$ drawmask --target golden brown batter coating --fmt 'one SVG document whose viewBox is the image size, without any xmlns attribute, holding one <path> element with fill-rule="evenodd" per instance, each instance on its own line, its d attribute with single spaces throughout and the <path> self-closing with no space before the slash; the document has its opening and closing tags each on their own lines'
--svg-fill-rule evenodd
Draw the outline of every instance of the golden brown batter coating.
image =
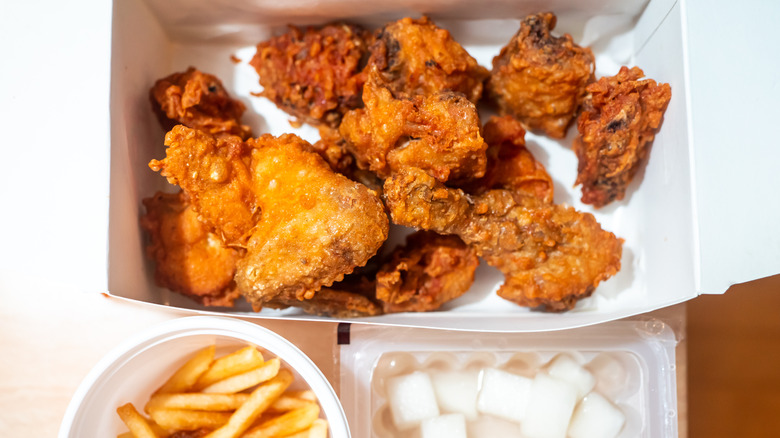
<svg viewBox="0 0 780 438">
<path fill-rule="evenodd" d="M 374 66 L 379 73 L 381 82 L 388 86 L 394 94 L 429 94 L 444 91 L 462 92 L 471 102 L 476 103 L 482 95 L 483 83 L 488 76 L 488 71 L 477 63 L 460 44 L 455 41 L 447 30 L 438 27 L 428 17 L 424 16 L 418 20 L 406 18 L 388 24 L 377 33 L 376 41 L 371 48 L 369 66 Z"/>
<path fill-rule="evenodd" d="M 526 133 L 520 122 L 511 116 L 498 117 L 494 116 L 485 123 L 482 134 L 488 146 L 487 153 L 487 168 L 483 178 L 477 179 L 460 186 L 469 194 L 476 195 L 492 189 L 505 189 L 522 196 L 532 196 L 550 204 L 553 200 L 553 182 L 543 165 L 537 161 L 526 147 L 524 137 Z"/>
<path fill-rule="evenodd" d="M 230 97 L 219 79 L 214 76 L 190 67 L 184 72 L 176 73 L 157 81 L 150 91 L 152 106 L 159 119 L 162 126 L 167 131 L 177 124 L 182 124 L 191 128 L 200 129 L 212 134 L 227 134 L 236 135 L 244 139 L 252 135 L 249 127 L 241 124 L 240 119 L 245 110 L 243 103 Z"/>
<path fill-rule="evenodd" d="M 498 292 L 500 296 L 523 306 L 540 307 L 550 311 L 561 311 L 571 309 L 578 299 L 589 296 L 598 284 L 615 274 L 620 268 L 622 240 L 602 229 L 591 214 L 578 212 L 570 207 L 547 204 L 533 197 L 519 197 L 506 190 L 492 190 L 478 196 L 471 196 L 458 189 L 447 188 L 420 169 L 408 169 L 385 181 L 384 195 L 394 223 L 430 230 L 445 234 L 455 234 L 477 251 L 478 255 L 505 274 L 506 280 Z"/>
<path fill-rule="evenodd" d="M 260 82 L 263 87 L 262 95 L 272 101 L 281 109 L 303 121 L 314 124 L 325 124 L 336 127 L 346 111 L 359 106 L 364 77 L 361 72 L 366 59 L 371 39 L 370 33 L 357 26 L 337 22 L 318 29 L 309 26 L 305 31 L 291 26 L 287 33 L 258 44 L 256 53 L 250 63 L 258 73 Z"/>
<path fill-rule="evenodd" d="M 649 147 L 661 125 L 663 116 L 671 96 L 671 87 L 667 84 L 658 84 L 652 79 L 642 79 L 645 73 L 637 67 L 629 68 L 623 66 L 616 76 L 602 78 L 587 87 L 588 95 L 583 104 L 583 111 L 578 120 L 579 136 L 575 139 L 574 148 L 579 160 L 577 184 L 582 184 L 582 202 L 599 207 L 624 198 L 627 185 L 631 182 L 641 163 L 645 162 L 649 153 Z"/>
<path fill-rule="evenodd" d="M 245 257 L 239 262 L 235 279 L 241 293 L 257 308 L 279 297 L 295 297 L 300 300 L 312 298 L 319 289 L 341 279 L 356 267 L 364 265 L 388 237 L 388 219 L 375 192 L 332 171 L 324 160 L 313 151 L 310 144 L 294 135 L 288 134 L 277 137 L 266 135 L 237 144 L 213 137 L 203 132 L 177 125 L 167 136 L 167 158 L 151 163 L 174 183 L 179 182 L 194 201 L 193 206 L 201 214 L 216 212 L 238 212 L 241 220 L 233 221 L 224 217 L 210 223 L 247 224 L 247 212 L 262 211 L 250 229 L 240 236 L 247 236 Z M 188 161 L 199 165 L 187 167 Z"/>
<path fill-rule="evenodd" d="M 550 34 L 556 23 L 555 15 L 548 12 L 528 16 L 523 20 L 517 33 L 493 60 L 493 67 L 487 87 L 491 99 L 495 101 L 501 114 L 512 114 L 522 121 L 526 128 L 536 133 L 543 133 L 554 138 L 563 138 L 585 95 L 585 88 L 592 79 L 595 66 L 595 59 L 590 49 L 580 47 L 573 42 L 571 35 L 565 34 L 561 37 L 555 37 Z"/>
<path fill-rule="evenodd" d="M 382 179 L 406 167 L 418 167 L 428 172 L 440 181 L 475 178 L 484 175 L 486 162 L 485 151 L 487 147 L 480 134 L 480 126 L 476 107 L 460 93 L 444 92 L 395 98 L 388 88 L 378 84 L 375 70 L 369 73 L 369 78 L 363 90 L 364 108 L 354 110 L 346 114 L 339 130 L 346 141 L 348 149 L 355 157 L 360 168 L 370 170 Z"/>
<path fill-rule="evenodd" d="M 463 295 L 470 287 L 474 280 L 474 273 L 479 263 L 476 251 L 465 244 L 459 237 L 451 235 L 445 236 L 428 231 L 418 231 L 407 237 L 405 246 L 400 246 L 393 251 L 388 261 L 382 267 L 376 277 L 376 298 L 382 302 L 385 312 L 419 312 L 435 310 L 445 303 Z"/>
<path fill-rule="evenodd" d="M 243 254 L 240 250 L 229 248 L 214 234 L 209 232 L 206 226 L 198 220 L 198 216 L 183 193 L 169 194 L 158 192 L 153 197 L 142 200 L 147 212 L 141 218 L 141 226 L 149 233 L 150 241 L 146 249 L 147 256 L 155 262 L 155 282 L 160 286 L 185 295 L 207 306 L 232 306 L 239 293 L 233 280 L 237 262 Z"/>
</svg>

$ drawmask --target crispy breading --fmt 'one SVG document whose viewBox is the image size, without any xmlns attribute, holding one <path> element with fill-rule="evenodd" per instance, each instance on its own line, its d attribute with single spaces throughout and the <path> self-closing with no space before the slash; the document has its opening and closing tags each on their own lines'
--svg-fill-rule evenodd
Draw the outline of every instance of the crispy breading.
<svg viewBox="0 0 780 438">
<path fill-rule="evenodd" d="M 548 12 L 524 17 L 517 33 L 493 60 L 493 68 L 487 84 L 487 90 L 492 100 L 496 102 L 501 114 L 511 114 L 519 118 L 528 129 L 536 133 L 543 133 L 554 138 L 563 138 L 575 116 L 579 106 L 585 96 L 585 86 L 594 79 L 595 59 L 591 50 L 576 45 L 568 33 L 558 38 L 550 34 L 556 23 L 555 15 Z"/>
<path fill-rule="evenodd" d="M 272 101 L 281 109 L 303 121 L 314 124 L 326 124 L 336 127 L 345 111 L 360 106 L 360 97 L 364 79 L 362 71 L 372 38 L 370 33 L 357 26 L 340 23 L 336 23 L 317 28 L 310 27 L 304 30 L 291 26 L 287 33 L 258 44 L 256 53 L 250 62 L 257 72 L 263 89 L 262 95 Z"/>
<path fill-rule="evenodd" d="M 222 136 L 216 137 L 178 125 L 165 136 L 166 158 L 162 160 L 151 160 L 148 167 L 166 177 L 171 184 L 179 185 L 189 196 L 191 202 L 205 224 L 222 238 L 225 243 L 234 246 L 245 246 L 253 229 L 259 221 L 261 216 L 260 203 L 251 184 L 250 147 L 237 136 Z"/>
<path fill-rule="evenodd" d="M 240 295 L 233 280 L 237 261 L 242 257 L 242 251 L 228 247 L 214 234 L 208 231 L 207 227 L 198 220 L 198 215 L 194 210 L 183 192 L 172 194 L 158 192 L 153 197 L 142 200 L 146 210 L 140 221 L 142 227 L 149 233 L 149 243 L 146 248 L 147 256 L 155 262 L 155 282 L 160 286 L 185 295 L 207 306 L 232 306 L 235 299 Z"/>
<path fill-rule="evenodd" d="M 484 125 L 482 134 L 488 146 L 487 153 L 487 167 L 484 177 L 471 181 L 459 186 L 470 194 L 476 195 L 492 189 L 505 189 L 523 196 L 533 196 L 550 204 L 553 200 L 554 185 L 551 178 L 542 164 L 535 160 L 532 154 L 525 146 L 525 131 L 520 122 L 511 116 L 493 116 Z"/>
<path fill-rule="evenodd" d="M 175 73 L 157 81 L 150 91 L 150 99 L 154 110 L 163 128 L 167 131 L 177 124 L 182 124 L 189 127 L 203 130 L 211 134 L 227 134 L 236 135 L 244 139 L 252 135 L 249 127 L 241 124 L 240 120 L 246 108 L 243 103 L 230 97 L 220 80 L 213 75 L 202 72 L 190 66 L 185 72 Z"/>
<path fill-rule="evenodd" d="M 579 212 L 570 207 L 547 204 L 533 197 L 519 197 L 506 190 L 492 190 L 478 196 L 471 196 L 458 189 L 448 188 L 420 169 L 407 169 L 385 181 L 384 197 L 394 223 L 435 231 L 444 234 L 456 234 L 490 264 L 503 272 L 506 280 L 497 293 L 502 297 L 524 306 L 539 307 L 552 311 L 560 311 L 572 308 L 578 299 L 589 296 L 600 282 L 609 278 L 619 270 L 622 251 L 622 240 L 603 230 L 591 214 Z"/>
<path fill-rule="evenodd" d="M 468 246 L 459 238 L 453 235 L 444 236 L 430 231 L 418 231 L 406 237 L 406 245 L 397 247 L 376 275 L 376 298 L 381 301 L 385 312 L 419 312 L 435 310 L 439 308 L 445 303 L 463 295 L 470 287 L 474 280 L 474 274 L 479 262 L 476 251 Z"/>
<path fill-rule="evenodd" d="M 417 21 L 408 17 L 386 25 L 377 32 L 376 42 L 372 46 L 368 65 L 376 68 L 381 81 L 397 95 L 429 94 L 444 91 L 462 92 L 471 102 L 476 103 L 482 95 L 483 83 L 489 73 L 453 39 L 448 31 L 437 26 L 427 17 L 424 16 Z"/>
<path fill-rule="evenodd" d="M 181 187 L 196 201 L 193 205 L 198 213 L 236 211 L 242 217 L 237 222 L 223 217 L 221 224 L 248 224 L 246 212 L 262 212 L 245 234 L 247 254 L 238 264 L 235 280 L 242 294 L 255 306 L 259 307 L 279 296 L 310 300 L 319 289 L 341 279 L 356 267 L 364 265 L 388 237 L 388 220 L 381 202 L 375 192 L 332 171 L 324 160 L 313 151 L 309 143 L 292 134 L 275 137 L 267 135 L 241 143 L 233 143 L 178 125 L 167 136 L 167 159 L 151 163 L 173 182 L 187 182 Z M 188 158 L 199 166 L 186 166 Z M 219 163 L 215 172 L 213 163 Z"/>
<path fill-rule="evenodd" d="M 624 198 L 626 189 L 642 163 L 647 159 L 651 143 L 662 122 L 663 115 L 671 98 L 671 87 L 667 84 L 658 84 L 652 79 L 642 79 L 645 73 L 637 67 L 630 68 L 623 66 L 616 76 L 602 78 L 587 87 L 588 94 L 583 105 L 583 111 L 578 119 L 579 136 L 575 139 L 574 148 L 579 160 L 576 184 L 582 184 L 582 202 L 599 207 Z"/>
<path fill-rule="evenodd" d="M 376 71 L 371 71 L 363 92 L 364 108 L 353 110 L 346 114 L 339 130 L 361 169 L 368 169 L 384 179 L 399 170 L 408 167 L 417 167 L 425 170 L 442 182 L 455 179 L 482 177 L 485 171 L 487 146 L 481 136 L 479 120 L 476 107 L 461 94 L 447 91 L 398 99 L 376 79 Z"/>
</svg>

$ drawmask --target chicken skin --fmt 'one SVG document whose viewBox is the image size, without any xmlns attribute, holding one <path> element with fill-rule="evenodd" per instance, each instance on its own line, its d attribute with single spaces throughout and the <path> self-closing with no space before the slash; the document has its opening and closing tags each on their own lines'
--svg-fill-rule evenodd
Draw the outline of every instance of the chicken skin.
<svg viewBox="0 0 780 438">
<path fill-rule="evenodd" d="M 599 207 L 624 198 L 627 186 L 633 178 L 641 164 L 647 160 L 650 145 L 662 122 L 663 115 L 671 98 L 671 87 L 667 84 L 657 84 L 653 79 L 642 79 L 645 73 L 637 67 L 629 68 L 623 66 L 616 76 L 602 78 L 587 87 L 588 94 L 583 105 L 583 111 L 578 119 L 579 136 L 575 139 L 574 149 L 579 160 L 576 184 L 582 184 L 582 202 Z"/>
<path fill-rule="evenodd" d="M 258 44 L 256 53 L 250 63 L 258 73 L 260 83 L 263 87 L 262 95 L 276 104 L 279 108 L 305 122 L 317 125 L 322 123 L 336 128 L 343 114 L 350 109 L 360 106 L 360 97 L 364 79 L 362 72 L 372 39 L 371 34 L 358 26 L 336 22 L 318 29 L 310 27 L 305 30 L 293 27 L 285 34 Z"/>
<path fill-rule="evenodd" d="M 478 255 L 503 272 L 506 279 L 497 294 L 520 305 L 552 311 L 570 310 L 579 299 L 589 296 L 600 282 L 609 278 L 619 270 L 622 251 L 622 240 L 603 230 L 592 215 L 578 212 L 570 207 L 547 204 L 533 197 L 519 197 L 506 190 L 492 190 L 478 196 L 471 196 L 458 189 L 448 188 L 420 169 L 408 169 L 385 181 L 384 196 L 394 223 L 458 236 L 477 251 Z"/>
<path fill-rule="evenodd" d="M 491 98 L 496 103 L 500 113 L 514 115 L 532 132 L 545 134 L 553 138 L 563 138 L 576 115 L 579 106 L 586 94 L 585 87 L 592 81 L 595 68 L 595 59 L 591 49 L 577 46 L 568 34 L 558 37 L 552 36 L 551 32 L 556 23 L 555 15 L 548 12 L 528 16 L 522 20 L 520 28 L 512 39 L 493 60 L 493 68 L 486 87 Z"/>
<path fill-rule="evenodd" d="M 244 139 L 252 135 L 249 127 L 241 124 L 240 120 L 246 108 L 243 103 L 230 97 L 219 79 L 214 76 L 190 67 L 185 72 L 175 73 L 157 81 L 149 92 L 152 106 L 163 128 L 167 131 L 177 124 L 182 124 L 191 128 L 200 129 L 212 134 L 227 134 L 236 135 Z"/>
<path fill-rule="evenodd" d="M 470 287 L 474 280 L 474 274 L 479 262 L 476 251 L 464 243 L 459 237 L 451 235 L 445 236 L 428 231 L 419 231 L 407 236 L 406 245 L 396 248 L 376 276 L 376 298 L 380 300 L 386 313 L 397 312 L 419 312 L 435 310 L 439 308 L 445 303 L 463 295 Z"/>
<path fill-rule="evenodd" d="M 198 216 L 184 193 L 170 194 L 159 192 L 152 197 L 142 200 L 147 212 L 141 218 L 141 226 L 149 233 L 150 241 L 146 248 L 147 256 L 155 262 L 155 282 L 160 286 L 187 296 L 204 305 L 211 306 L 232 306 L 235 299 L 240 296 L 233 279 L 236 269 L 236 265 L 242 254 L 242 250 L 227 247 L 216 235 L 208 231 L 207 227 L 198 220 Z"/>
<path fill-rule="evenodd" d="M 216 137 L 178 125 L 166 137 L 167 157 L 160 161 L 155 160 L 149 165 L 175 184 L 179 184 L 192 199 L 195 210 L 224 235 L 241 236 L 239 240 L 227 240 L 246 247 L 246 255 L 238 263 L 235 280 L 241 293 L 256 307 L 261 307 L 279 297 L 294 297 L 300 300 L 310 299 L 324 286 L 329 286 L 368 261 L 388 237 L 388 220 L 381 202 L 375 192 L 332 171 L 324 160 L 313 151 L 310 144 L 294 135 L 288 134 L 277 137 L 266 135 L 244 142 Z M 228 217 L 214 217 L 215 213 L 229 214 L 235 211 L 239 217 L 235 222 Z M 225 233 L 225 225 L 238 232 Z"/>
<path fill-rule="evenodd" d="M 463 93 L 472 103 L 476 103 L 482 95 L 483 84 L 489 73 L 458 43 L 453 39 L 448 31 L 437 26 L 426 16 L 417 20 L 406 18 L 388 24 L 377 32 L 376 42 L 372 46 L 367 69 L 376 68 L 381 82 L 387 86 L 394 94 L 410 96 L 417 94 L 428 94 L 446 91 Z"/>
<path fill-rule="evenodd" d="M 485 123 L 482 134 L 488 146 L 487 153 L 487 167 L 484 177 L 470 181 L 461 186 L 468 194 L 477 195 L 492 189 L 505 189 L 522 196 L 532 196 L 550 204 L 553 200 L 553 182 L 543 165 L 537 161 L 525 146 L 525 132 L 521 123 L 511 116 L 498 117 L 494 116 Z"/>
<path fill-rule="evenodd" d="M 460 93 L 444 92 L 409 97 L 395 98 L 389 89 L 378 82 L 375 71 L 369 73 L 369 78 L 363 90 L 364 107 L 347 113 L 339 129 L 347 144 L 347 148 L 356 158 L 358 167 L 372 171 L 379 177 L 383 179 L 406 167 L 418 167 L 428 172 L 440 181 L 476 178 L 484 176 L 486 161 L 485 151 L 487 147 L 479 132 L 480 125 L 476 107 Z"/>
</svg>

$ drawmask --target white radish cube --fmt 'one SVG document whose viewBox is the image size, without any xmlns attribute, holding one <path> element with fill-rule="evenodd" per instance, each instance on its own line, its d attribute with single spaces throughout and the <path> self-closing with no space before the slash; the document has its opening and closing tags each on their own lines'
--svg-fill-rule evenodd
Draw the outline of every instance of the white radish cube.
<svg viewBox="0 0 780 438">
<path fill-rule="evenodd" d="M 548 366 L 547 373 L 551 376 L 569 383 L 573 385 L 577 388 L 577 396 L 579 400 L 594 388 L 596 381 L 593 375 L 572 358 L 567 355 L 558 355 Z"/>
<path fill-rule="evenodd" d="M 421 426 L 421 438 L 467 438 L 466 429 L 466 423 L 464 415 L 460 414 L 447 414 L 422 421 Z"/>
<path fill-rule="evenodd" d="M 625 422 L 625 416 L 623 412 L 598 393 L 592 392 L 585 397 L 577 407 L 572 418 L 568 433 L 570 438 L 614 438 L 618 436 Z"/>
<path fill-rule="evenodd" d="M 467 434 L 469 438 L 516 438 L 521 437 L 521 428 L 519 423 L 512 422 L 496 417 L 487 415 L 483 415 L 475 421 L 470 421 L 467 425 Z"/>
<path fill-rule="evenodd" d="M 439 408 L 444 412 L 461 413 L 470 421 L 476 419 L 478 414 L 476 407 L 479 381 L 479 375 L 478 371 L 456 371 L 452 372 L 444 372 L 432 373 L 431 377 Z"/>
<path fill-rule="evenodd" d="M 401 430 L 406 430 L 419 425 L 422 420 L 439 416 L 439 410 L 431 381 L 428 374 L 418 371 L 410 374 L 394 377 L 387 382 L 387 391 L 393 419 L 397 427 Z"/>
<path fill-rule="evenodd" d="M 485 368 L 483 372 L 481 386 L 477 401 L 477 411 L 513 421 L 522 422 L 525 417 L 528 404 L 532 381 L 531 379 L 493 368 Z"/>
<path fill-rule="evenodd" d="M 525 420 L 522 425 L 523 434 L 527 438 L 565 438 L 569 424 L 577 399 L 577 388 L 571 384 L 541 373 L 534 378 L 531 388 L 529 402 Z"/>
</svg>

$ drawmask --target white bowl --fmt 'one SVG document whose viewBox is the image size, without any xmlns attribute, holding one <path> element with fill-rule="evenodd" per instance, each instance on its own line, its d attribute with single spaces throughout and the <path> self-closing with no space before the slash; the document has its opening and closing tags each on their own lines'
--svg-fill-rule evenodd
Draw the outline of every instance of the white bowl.
<svg viewBox="0 0 780 438">
<path fill-rule="evenodd" d="M 319 399 L 323 414 L 330 426 L 330 438 L 347 438 L 351 436 L 344 411 L 335 392 L 323 374 L 309 358 L 294 345 L 274 332 L 254 324 L 236 319 L 205 316 L 197 316 L 177 319 L 158 325 L 125 342 L 102 359 L 84 379 L 75 393 L 65 413 L 59 433 L 59 438 L 111 437 L 127 430 L 116 413 L 116 408 L 124 403 L 131 402 L 140 409 L 159 386 L 195 352 L 212 344 L 217 345 L 217 353 L 225 353 L 247 344 L 252 344 L 280 358 L 297 377 L 291 388 L 298 389 L 311 388 Z"/>
</svg>

